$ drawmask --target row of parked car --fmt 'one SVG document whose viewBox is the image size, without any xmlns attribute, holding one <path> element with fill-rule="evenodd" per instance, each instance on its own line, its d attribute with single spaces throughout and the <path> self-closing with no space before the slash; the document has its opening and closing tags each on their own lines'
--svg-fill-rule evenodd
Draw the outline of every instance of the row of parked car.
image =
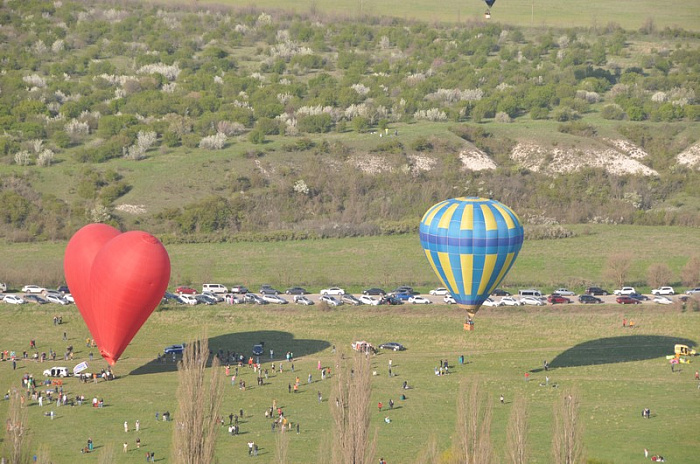
<svg viewBox="0 0 700 464">
<path fill-rule="evenodd" d="M 75 302 L 67 286 L 60 286 L 56 289 L 49 289 L 35 285 L 26 285 L 21 288 L 21 294 L 4 294 L 7 290 L 7 285 L 0 282 L 0 300 L 6 303 L 19 305 L 28 303 L 43 304 L 52 303 L 62 305 L 67 305 Z"/>
</svg>

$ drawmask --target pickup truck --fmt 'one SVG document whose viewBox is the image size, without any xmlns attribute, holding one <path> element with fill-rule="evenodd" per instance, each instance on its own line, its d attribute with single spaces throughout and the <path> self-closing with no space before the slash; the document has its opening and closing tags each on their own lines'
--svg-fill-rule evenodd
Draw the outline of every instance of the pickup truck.
<svg viewBox="0 0 700 464">
<path fill-rule="evenodd" d="M 612 292 L 616 295 L 628 295 L 636 293 L 636 291 L 634 287 L 622 287 L 621 289 L 617 289 Z"/>
</svg>

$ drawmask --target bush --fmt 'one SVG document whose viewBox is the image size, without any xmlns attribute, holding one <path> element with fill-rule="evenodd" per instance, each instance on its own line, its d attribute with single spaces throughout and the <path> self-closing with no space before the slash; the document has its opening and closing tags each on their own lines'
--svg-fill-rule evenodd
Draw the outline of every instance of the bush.
<svg viewBox="0 0 700 464">
<path fill-rule="evenodd" d="M 530 114 L 530 118 L 534 120 L 543 120 L 548 118 L 549 113 L 549 109 L 545 107 L 536 107 L 531 109 Z"/>
<path fill-rule="evenodd" d="M 596 130 L 593 126 L 582 121 L 575 121 L 559 125 L 558 131 L 562 133 L 566 133 L 583 137 L 592 137 L 596 135 Z"/>
<path fill-rule="evenodd" d="M 309 133 L 325 133 L 330 132 L 332 125 L 332 120 L 330 115 L 326 113 L 306 116 L 298 120 L 297 127 L 299 131 Z"/>
<path fill-rule="evenodd" d="M 248 139 L 251 143 L 256 144 L 261 144 L 265 142 L 265 134 L 262 130 L 258 129 L 253 129 L 248 135 Z"/>
<path fill-rule="evenodd" d="M 421 136 L 416 139 L 411 143 L 410 148 L 418 152 L 429 151 L 433 149 L 433 144 L 425 137 Z"/>
<path fill-rule="evenodd" d="M 609 120 L 623 120 L 626 115 L 623 109 L 618 105 L 614 104 L 610 104 L 603 107 L 601 111 L 601 115 L 604 119 Z"/>
</svg>

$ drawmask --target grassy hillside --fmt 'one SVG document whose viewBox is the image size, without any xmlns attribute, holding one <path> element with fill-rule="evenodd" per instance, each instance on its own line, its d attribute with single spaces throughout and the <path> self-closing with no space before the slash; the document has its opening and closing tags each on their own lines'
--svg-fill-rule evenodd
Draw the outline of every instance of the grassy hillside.
<svg viewBox="0 0 700 464">
<path fill-rule="evenodd" d="M 372 378 L 371 431 L 377 430 L 377 452 L 389 462 L 419 463 L 431 440 L 435 440 L 439 457 L 435 462 L 446 462 L 455 436 L 458 384 L 466 380 L 478 383 L 493 409 L 491 436 L 498 459 L 505 458 L 506 429 L 516 396 L 525 399 L 528 417 L 527 452 L 529 463 L 552 463 L 553 408 L 562 393 L 573 389 L 579 399 L 585 456 L 600 462 L 623 463 L 640 461 L 644 448 L 663 455 L 668 462 L 694 462 L 699 443 L 691 434 L 700 411 L 693 365 L 684 366 L 681 373 L 672 373 L 665 358 L 679 341 L 697 345 L 700 315 L 655 307 L 641 310 L 616 307 L 490 310 L 478 314 L 476 332 L 465 333 L 462 328 L 463 313 L 451 308 L 347 309 L 322 313 L 316 309 L 227 306 L 156 312 L 146 323 L 115 367 L 117 381 L 81 384 L 75 379 L 65 380 L 64 391 L 72 397 L 78 394 L 105 399 L 106 408 L 40 406 L 29 400 L 27 410 L 32 453 L 44 445 L 54 463 L 65 464 L 94 457 L 80 455 L 79 450 L 91 436 L 99 452 L 113 445 L 117 462 L 143 462 L 144 449 L 155 452 L 155 458 L 169 460 L 173 423 L 155 422 L 155 413 L 169 411 L 177 418 L 174 394 L 178 385 L 172 362 L 157 364 L 154 357 L 167 345 L 206 333 L 212 348 L 247 353 L 260 340 L 274 350 L 276 365 L 288 350 L 295 354 L 295 373 L 287 362 L 282 373 L 271 374 L 265 386 L 256 387 L 254 374 L 244 367 L 238 378 L 248 382 L 246 392 L 226 381 L 222 417 L 245 409 L 239 437 L 230 437 L 223 426 L 218 435 L 217 455 L 223 461 L 247 459 L 247 441 L 255 441 L 260 446 L 259 462 L 275 463 L 277 443 L 263 412 L 276 400 L 291 422 L 300 424 L 300 435 L 291 432 L 287 462 L 319 463 L 331 444 L 331 380 L 321 381 L 316 362 L 335 370 L 332 346 L 349 355 L 349 343 L 360 338 L 376 344 L 390 340 L 401 341 L 408 349 L 400 353 L 381 353 L 371 360 L 378 375 Z M 75 308 L 4 308 L 0 315 L 0 348 L 23 351 L 34 337 L 40 352 L 52 348 L 62 352 L 64 345 L 74 344 L 77 357 L 68 367 L 87 359 L 89 350 L 82 345 L 87 333 Z M 20 361 L 14 372 L 9 362 L 0 362 L 0 390 L 6 391 L 26 373 L 40 379 L 44 368 L 65 362 L 36 363 Z M 449 361 L 452 373 L 439 378 L 433 371 L 443 358 Z M 301 379 L 300 393 L 290 394 L 286 391 L 297 375 Z M 544 359 L 551 364 L 549 388 L 541 368 Z M 635 319 L 636 329 L 621 329 L 622 317 Z M 404 380 L 412 386 L 405 401 L 398 400 Z M 55 313 L 62 313 L 64 325 L 54 327 L 50 321 Z M 648 406 L 653 418 L 644 420 L 639 412 Z M 396 377 L 387 376 L 388 360 L 392 360 Z M 0 401 L 0 417 L 5 417 L 8 401 Z M 97 360 L 89 365 L 93 371 L 106 365 Z M 58 415 L 53 421 L 43 415 L 52 409 Z M 393 411 L 386 410 L 390 398 L 397 402 Z M 141 438 L 141 451 L 134 451 L 136 437 Z M 140 434 L 132 431 L 136 420 L 141 422 Z M 131 451 L 123 455 L 122 442 L 127 441 Z M 127 420 L 132 430 L 124 434 L 122 423 Z M 385 411 L 377 411 L 378 401 L 385 403 Z M 307 385 L 307 374 L 312 373 L 314 383 Z M 468 364 L 456 362 L 463 353 Z M 524 382 L 524 372 L 530 372 L 530 382 Z M 269 369 L 267 353 L 261 360 Z M 320 390 L 324 402 L 316 400 Z M 70 339 L 61 340 L 64 330 Z M 504 406 L 497 398 L 504 394 Z"/>
<path fill-rule="evenodd" d="M 553 222 L 699 226 L 698 159 L 698 33 L 685 29 L 623 28 L 617 23 L 594 28 L 518 27 L 495 22 L 454 23 L 324 17 L 248 8 L 193 6 L 178 8 L 145 3 L 8 1 L 1 6 L 0 59 L 9 65 L 0 80 L 0 199 L 5 206 L 0 217 L 0 236 L 12 241 L 65 240 L 83 223 L 103 220 L 126 229 L 139 227 L 167 237 L 170 242 L 218 242 L 244 239 L 361 236 L 409 232 L 427 207 L 448 196 L 479 195 L 497 198 L 517 211 L 527 223 Z"/>
<path fill-rule="evenodd" d="M 611 22 L 619 24 L 626 29 L 639 29 L 651 20 L 657 28 L 676 27 L 697 31 L 700 26 L 700 2 L 694 0 L 678 3 L 665 3 L 652 0 L 591 1 L 559 0 L 498 0 L 492 9 L 491 21 L 520 26 L 564 28 L 573 27 L 595 28 L 602 27 Z M 236 1 L 232 0 L 200 0 L 199 4 L 218 5 L 247 5 L 262 8 L 291 10 L 300 13 L 310 13 L 316 11 L 331 15 L 358 17 L 365 15 L 376 16 L 388 16 L 432 22 L 482 21 L 486 6 L 481 0 L 446 0 L 438 5 L 424 0 L 394 0 L 368 1 L 356 0 L 300 0 L 292 3 L 276 0 Z M 169 0 L 173 3 L 186 4 L 185 0 Z"/>
</svg>

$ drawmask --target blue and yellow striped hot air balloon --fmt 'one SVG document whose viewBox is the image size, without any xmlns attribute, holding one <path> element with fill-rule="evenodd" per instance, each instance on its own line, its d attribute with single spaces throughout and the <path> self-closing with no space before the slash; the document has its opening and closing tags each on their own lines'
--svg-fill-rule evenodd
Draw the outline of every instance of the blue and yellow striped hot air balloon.
<svg viewBox="0 0 700 464">
<path fill-rule="evenodd" d="M 524 233 L 523 228 L 517 216 L 510 208 L 495 200 L 472 197 L 463 197 L 443 201 L 430 208 L 421 220 L 419 231 L 421 244 L 428 260 L 434 271 L 442 283 L 451 293 L 457 302 L 467 310 L 470 320 L 482 304 L 503 279 L 512 266 L 522 246 Z"/>
</svg>

